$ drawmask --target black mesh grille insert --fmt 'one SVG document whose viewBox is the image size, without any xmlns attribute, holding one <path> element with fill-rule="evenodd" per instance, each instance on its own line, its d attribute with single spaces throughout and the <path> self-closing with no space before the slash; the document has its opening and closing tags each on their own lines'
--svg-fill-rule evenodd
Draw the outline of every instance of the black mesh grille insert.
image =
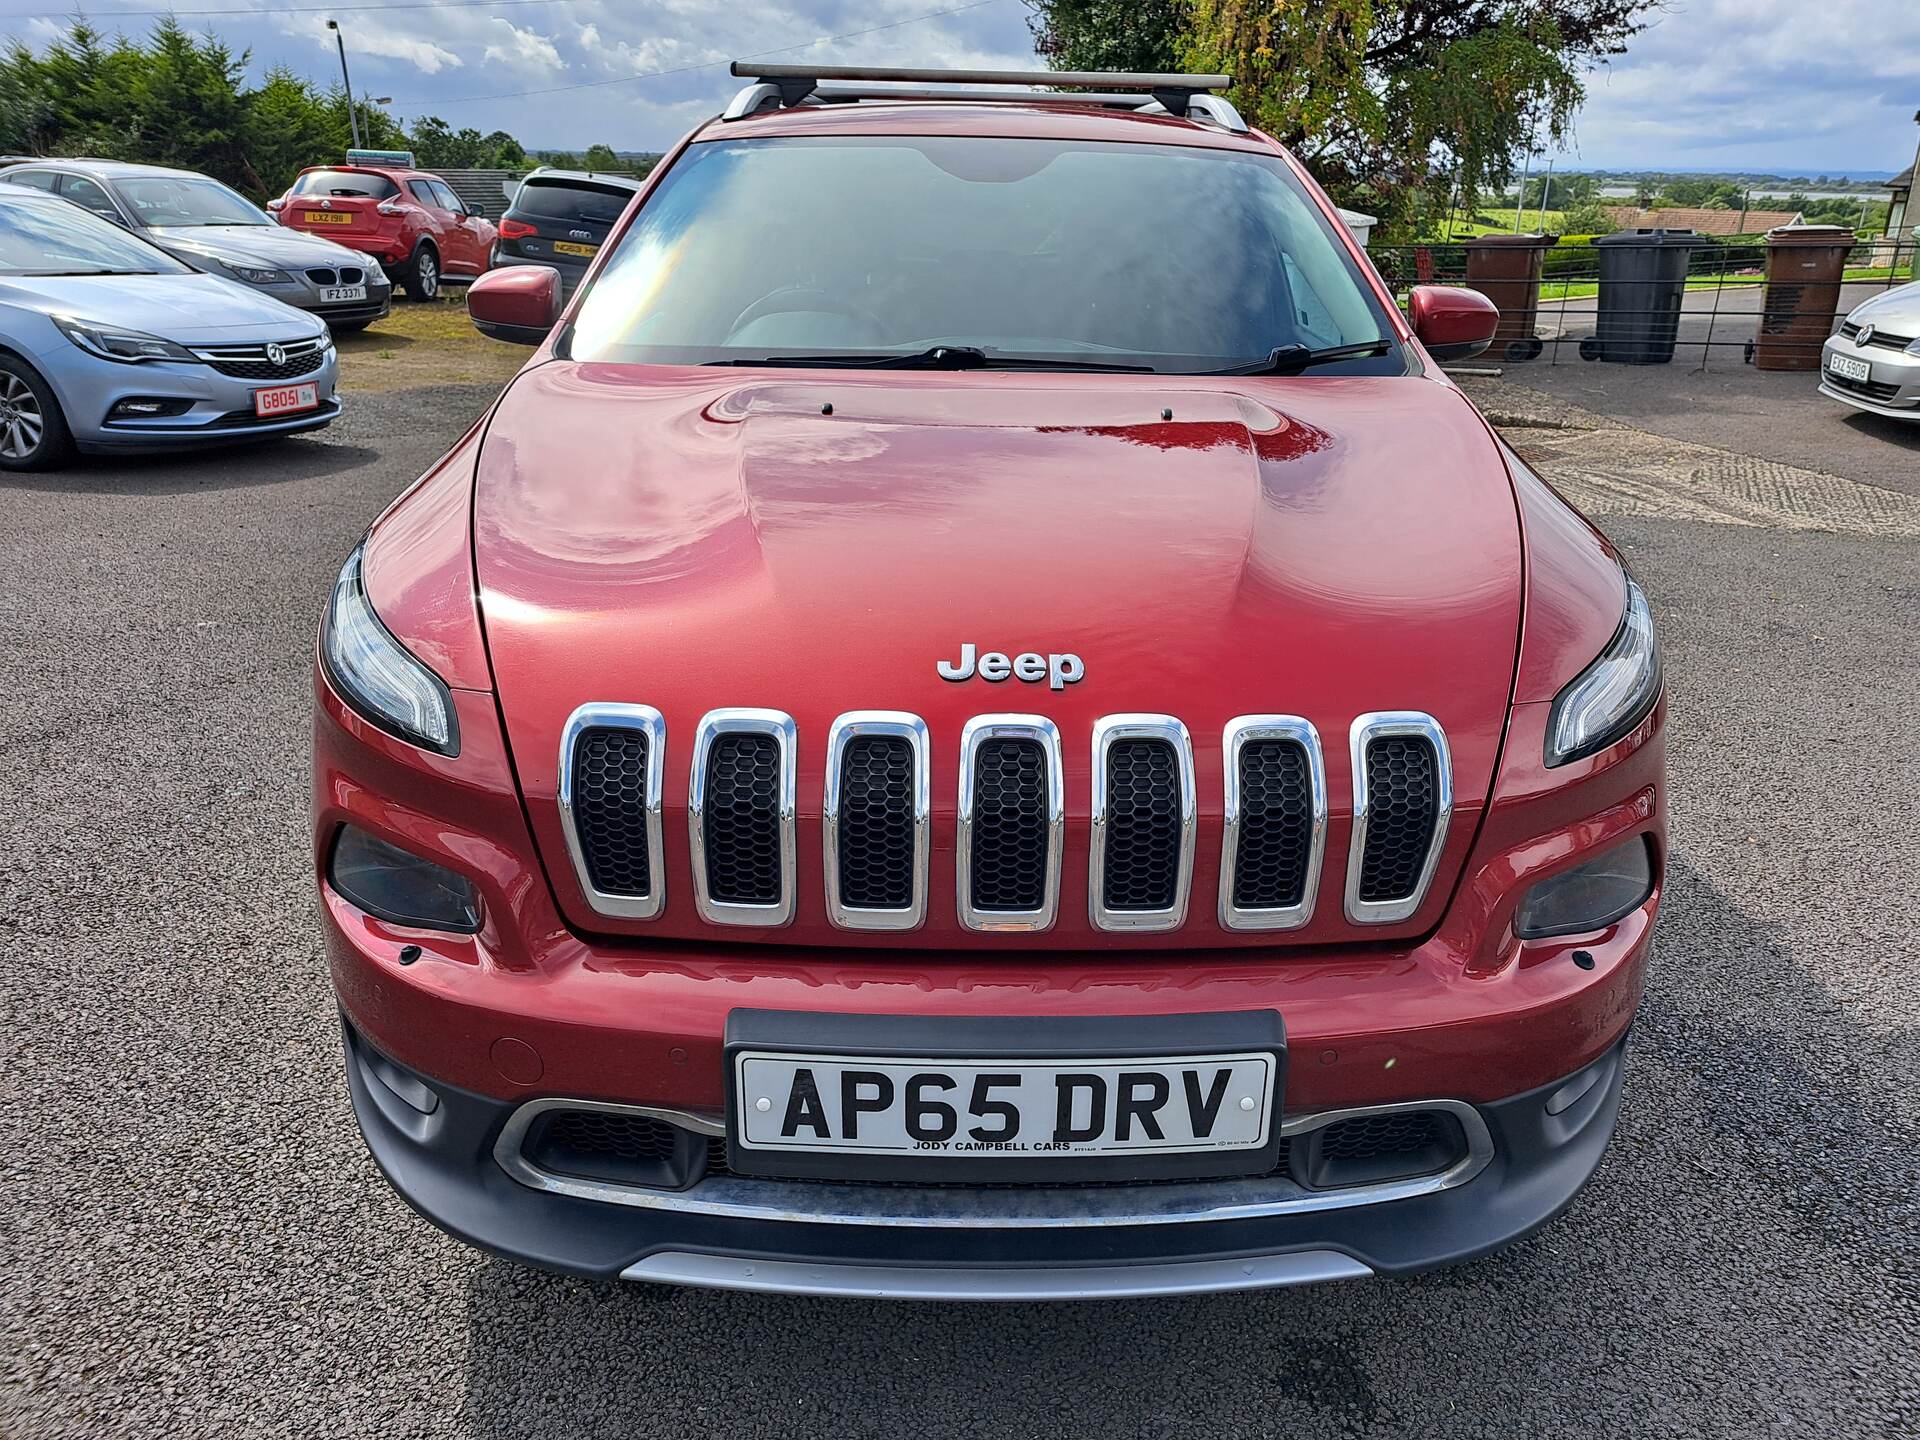
<svg viewBox="0 0 1920 1440">
<path fill-rule="evenodd" d="M 724 733 L 715 738 L 709 750 L 703 826 L 709 897 L 716 902 L 777 905 L 781 900 L 780 829 L 780 768 L 778 740 L 768 734 Z"/>
<path fill-rule="evenodd" d="M 676 1151 L 677 1129 L 666 1121 L 640 1116 L 580 1110 L 565 1110 L 554 1113 L 541 1139 L 544 1147 L 642 1161 L 670 1159 Z"/>
<path fill-rule="evenodd" d="M 627 728 L 597 728 L 584 731 L 575 744 L 572 782 L 574 824 L 591 881 L 602 893 L 641 897 L 649 893 L 649 847 L 645 808 L 649 737 L 644 732 Z"/>
<path fill-rule="evenodd" d="M 842 754 L 837 831 L 840 904 L 865 909 L 907 909 L 912 903 L 914 872 L 914 756 L 910 741 L 896 736 L 860 736 L 846 742 Z"/>
<path fill-rule="evenodd" d="M 1414 894 L 1436 825 L 1437 785 L 1435 753 L 1429 741 L 1416 736 L 1384 736 L 1371 740 L 1366 753 L 1368 812 L 1359 891 L 1361 901 L 1378 902 L 1404 899 Z"/>
<path fill-rule="evenodd" d="M 1337 1121 L 1306 1137 L 1305 1153 L 1296 1169 L 1300 1179 L 1312 1188 L 1337 1188 L 1436 1173 L 1458 1162 L 1466 1153 L 1465 1135 L 1457 1118 L 1434 1109 L 1352 1117 Z"/>
<path fill-rule="evenodd" d="M 989 739 L 979 746 L 975 762 L 970 874 L 973 907 L 980 910 L 1014 912 L 1040 910 L 1045 898 L 1048 842 L 1047 753 L 1039 742 L 1021 739 Z"/>
<path fill-rule="evenodd" d="M 1300 905 L 1304 897 L 1312 837 L 1313 808 L 1309 768 L 1305 747 L 1291 740 L 1254 740 L 1241 747 L 1238 769 L 1240 820 L 1231 903 L 1239 909 L 1270 909 Z"/>
<path fill-rule="evenodd" d="M 1171 742 L 1153 739 L 1121 739 L 1110 744 L 1107 754 L 1106 832 L 1102 900 L 1105 909 L 1117 911 L 1156 911 L 1171 908 L 1175 902 L 1181 843 L 1182 803 L 1177 755 Z"/>
</svg>

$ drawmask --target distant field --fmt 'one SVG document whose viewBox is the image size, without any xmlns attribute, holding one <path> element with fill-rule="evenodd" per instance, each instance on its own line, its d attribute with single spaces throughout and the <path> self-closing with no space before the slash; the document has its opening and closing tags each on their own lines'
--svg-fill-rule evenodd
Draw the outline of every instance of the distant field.
<svg viewBox="0 0 1920 1440">
<path fill-rule="evenodd" d="M 1589 279 L 1570 281 L 1547 281 L 1542 284 L 1540 297 L 1543 301 L 1591 298 L 1598 294 L 1598 281 Z M 1691 291 L 1711 290 L 1718 287 L 1731 288 L 1751 287 L 1766 284 L 1764 275 L 1731 274 L 1724 276 L 1696 276 L 1689 279 L 1686 288 Z M 1879 280 L 1903 281 L 1911 277 L 1911 268 L 1903 265 L 1897 274 L 1889 267 L 1849 267 L 1843 276 L 1847 282 L 1869 282 Z"/>
<path fill-rule="evenodd" d="M 1510 233 L 1516 230 L 1514 211 L 1510 208 L 1503 210 L 1482 210 L 1478 213 L 1487 217 L 1494 223 L 1457 221 L 1449 228 L 1453 237 L 1476 236 L 1491 233 Z M 1561 210 L 1549 209 L 1544 212 L 1544 224 L 1539 209 L 1528 206 L 1519 214 L 1517 230 L 1522 233 L 1541 231 L 1558 234 L 1565 213 Z"/>
</svg>

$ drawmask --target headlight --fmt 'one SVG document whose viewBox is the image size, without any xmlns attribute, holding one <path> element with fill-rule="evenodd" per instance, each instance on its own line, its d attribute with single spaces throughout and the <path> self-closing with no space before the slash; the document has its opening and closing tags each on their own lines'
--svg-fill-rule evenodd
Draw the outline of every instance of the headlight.
<svg viewBox="0 0 1920 1440">
<path fill-rule="evenodd" d="M 356 549 L 343 567 L 333 591 L 323 630 L 321 651 L 329 677 L 346 702 L 371 723 L 407 741 L 450 756 L 458 753 L 458 731 L 449 693 L 440 678 L 405 650 L 382 624 L 365 595 L 361 571 L 361 549 Z"/>
<path fill-rule="evenodd" d="M 287 283 L 289 277 L 285 272 L 277 269 L 257 268 L 228 263 L 225 268 L 235 277 L 250 284 L 263 285 Z"/>
<path fill-rule="evenodd" d="M 383 281 L 387 278 L 378 258 L 367 254 L 364 258 L 364 270 L 367 280 L 376 282 Z"/>
<path fill-rule="evenodd" d="M 201 364 L 197 356 L 174 342 L 116 326 L 83 321 L 71 316 L 51 316 L 56 327 L 71 341 L 81 348 L 101 358 L 128 363 L 161 360 Z"/>
<path fill-rule="evenodd" d="M 480 928 L 480 905 L 474 886 L 464 876 L 387 843 L 349 824 L 338 835 L 329 863 L 329 880 L 335 890 L 358 908 L 382 919 L 408 925 L 472 933 Z"/>
<path fill-rule="evenodd" d="M 1545 745 L 1545 764 L 1551 768 L 1591 754 L 1616 742 L 1642 720 L 1660 694 L 1661 666 L 1650 610 L 1640 587 L 1628 576 L 1625 612 L 1617 633 L 1600 656 L 1556 697 L 1550 714 Z"/>
<path fill-rule="evenodd" d="M 1634 839 L 1566 871 L 1537 883 L 1524 897 L 1515 918 L 1514 932 L 1523 939 L 1601 930 L 1641 905 L 1652 890 L 1652 862 L 1647 838 L 1637 835 Z"/>
</svg>

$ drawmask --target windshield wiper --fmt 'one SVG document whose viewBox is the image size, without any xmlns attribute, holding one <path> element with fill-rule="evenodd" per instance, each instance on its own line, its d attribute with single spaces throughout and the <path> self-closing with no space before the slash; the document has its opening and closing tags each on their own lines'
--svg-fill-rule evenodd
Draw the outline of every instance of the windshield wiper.
<svg viewBox="0 0 1920 1440">
<path fill-rule="evenodd" d="M 1248 365 L 1233 367 L 1206 373 L 1225 375 L 1297 374 L 1311 367 L 1340 360 L 1380 355 L 1388 352 L 1391 343 L 1383 338 L 1374 341 L 1318 348 L 1295 344 L 1275 348 L 1265 360 Z"/>
<path fill-rule="evenodd" d="M 1151 373 L 1153 367 L 1082 360 L 990 354 L 978 347 L 938 345 L 916 353 L 898 354 L 781 355 L 752 359 L 733 359 L 705 362 L 709 365 L 953 370 L 1010 369 Z"/>
</svg>

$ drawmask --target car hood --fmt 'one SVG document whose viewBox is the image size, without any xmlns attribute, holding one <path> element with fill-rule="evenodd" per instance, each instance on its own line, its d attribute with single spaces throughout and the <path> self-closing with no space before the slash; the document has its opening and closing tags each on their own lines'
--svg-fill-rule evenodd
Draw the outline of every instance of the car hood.
<svg viewBox="0 0 1920 1440">
<path fill-rule="evenodd" d="M 1908 337 L 1920 337 L 1920 281 L 1878 294 L 1856 307 L 1848 314 L 1847 319 L 1857 324 L 1872 323 Z"/>
<path fill-rule="evenodd" d="M 186 344 L 298 338 L 324 332 L 324 327 L 307 314 L 234 281 L 192 272 L 178 275 L 11 277 L 0 280 L 0 303 L 140 331 Z"/>
<path fill-rule="evenodd" d="M 155 243 L 192 263 L 200 257 L 267 267 L 337 266 L 344 264 L 366 266 L 368 256 L 323 238 L 274 224 L 261 226 L 215 227 L 166 227 L 152 229 L 145 233 Z"/>
<path fill-rule="evenodd" d="M 1317 920 L 1288 939 L 1352 939 L 1338 904 L 1351 792 L 1346 735 L 1359 713 L 1423 709 L 1441 720 L 1452 746 L 1457 810 L 1435 895 L 1407 933 L 1429 927 L 1461 862 L 1489 786 L 1511 696 L 1522 596 L 1521 546 L 1512 484 L 1487 426 L 1453 386 L 1430 378 L 1292 378 L 754 372 L 551 362 L 525 371 L 497 405 L 476 470 L 474 537 L 481 609 L 512 750 L 557 891 L 577 923 L 612 930 L 574 892 L 554 808 L 559 734 L 573 708 L 589 701 L 639 702 L 661 710 L 669 728 L 665 806 L 670 868 L 684 880 L 688 743 L 706 710 L 740 705 L 790 712 L 800 735 L 799 833 L 818 837 L 825 736 L 835 715 L 860 708 L 914 711 L 933 737 L 934 877 L 949 876 L 960 725 L 981 712 L 1032 712 L 1052 717 L 1064 735 L 1069 867 L 1084 867 L 1091 724 L 1105 714 L 1154 711 L 1182 718 L 1194 739 L 1200 814 L 1193 915 L 1178 944 L 1275 943 L 1209 924 L 1220 840 L 1222 726 L 1233 716 L 1303 714 L 1324 737 L 1333 821 Z M 986 651 L 1077 654 L 1086 672 L 1080 684 L 946 682 L 935 671 L 969 642 Z M 1020 944 L 1128 946 L 1142 938 L 1091 932 L 1063 893 L 1059 926 Z M 704 933 L 677 889 L 646 933 Z M 955 942 L 934 920 L 908 943 Z"/>
</svg>

